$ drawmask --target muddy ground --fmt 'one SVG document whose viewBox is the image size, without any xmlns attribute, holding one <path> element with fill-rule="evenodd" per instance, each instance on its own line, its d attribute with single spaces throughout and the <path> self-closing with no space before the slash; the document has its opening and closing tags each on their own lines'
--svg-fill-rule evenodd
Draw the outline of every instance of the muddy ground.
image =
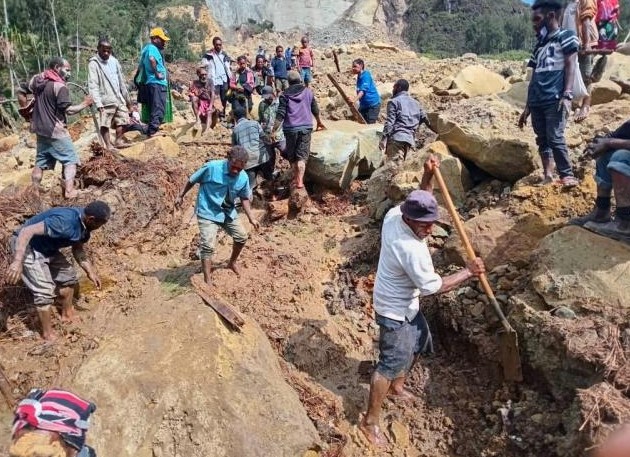
<svg viewBox="0 0 630 457">
<path fill-rule="evenodd" d="M 379 453 L 371 450 L 355 426 L 365 408 L 378 337 L 372 316 L 371 295 L 379 249 L 379 223 L 368 217 L 365 182 L 355 182 L 348 193 L 335 194 L 311 187 L 312 204 L 296 219 L 268 222 L 264 203 L 260 198 L 254 203 L 263 227 L 252 235 L 241 257 L 241 277 L 224 268 L 232 242 L 222 235 L 216 257 L 215 293 L 258 322 L 277 352 L 285 379 L 297 392 L 322 441 L 321 456 L 443 456 L 568 457 L 585 455 L 615 425 L 628 420 L 627 344 L 620 347 L 628 328 L 627 316 L 594 311 L 572 322 L 554 317 L 529 285 L 533 259 L 526 257 L 492 271 L 491 278 L 521 338 L 525 380 L 518 384 L 504 384 L 498 359 L 497 322 L 473 282 L 444 297 L 428 300 L 424 305 L 436 342 L 436 353 L 414 367 L 408 387 L 419 397 L 413 404 L 385 403 L 383 422 L 389 437 L 388 449 Z M 182 212 L 173 211 L 173 197 L 184 177 L 209 158 L 224 157 L 225 147 L 183 146 L 175 158 L 161 159 L 149 169 L 143 161 L 129 163 L 121 170 L 115 162 L 94 162 L 84 173 L 80 202 L 102 197 L 117 210 L 114 224 L 96 235 L 89 246 L 106 285 L 98 292 L 83 278 L 77 304 L 83 322 L 73 325 L 54 323 L 62 338 L 52 347 L 37 338 L 34 312 L 23 289 L 5 289 L 3 314 L 8 317 L 0 336 L 0 365 L 18 398 L 34 386 L 68 386 L 81 364 L 114 329 L 126 328 L 126 316 L 155 296 L 155 286 L 172 298 L 192 291 L 189 277 L 201 270 L 195 255 L 197 228 L 192 217 L 193 194 L 188 196 Z M 517 217 L 535 212 L 544 231 L 561 227 L 568 217 L 588 210 L 594 183 L 586 180 L 582 187 L 568 193 L 536 187 L 525 183 L 516 188 L 489 178 L 470 192 L 463 212 L 467 219 L 492 206 Z M 5 227 L 5 231 L 40 208 L 63 203 L 54 179 L 48 177 L 42 200 L 29 201 Z M 456 63 L 444 62 L 422 73 L 422 62 L 415 62 L 420 81 L 431 85 Z M 442 234 L 431 241 L 439 271 L 446 274 L 458 268 L 442 254 L 444 239 Z M 0 406 L 0 451 L 9 432 L 10 409 Z M 446 109 L 458 101 L 430 96 L 426 104 L 433 109 Z M 5 190 L 0 203 L 15 205 L 15 195 Z M 375 65 L 383 80 L 387 68 L 385 59 Z M 221 142 L 230 136 L 221 126 L 216 136 Z M 325 114 L 325 118 L 344 117 L 342 109 Z M 340 75 L 343 84 L 352 85 L 351 75 Z M 318 93 L 324 97 L 329 90 L 319 87 Z M 616 357 L 614 370 L 610 371 L 612 354 Z M 140 327 L 137 332 L 156 331 Z"/>
</svg>

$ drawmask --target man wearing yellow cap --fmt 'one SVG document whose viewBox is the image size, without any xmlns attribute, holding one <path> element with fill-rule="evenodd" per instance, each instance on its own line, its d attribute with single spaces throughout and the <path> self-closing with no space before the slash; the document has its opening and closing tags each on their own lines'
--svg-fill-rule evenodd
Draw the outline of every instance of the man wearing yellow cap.
<svg viewBox="0 0 630 457">
<path fill-rule="evenodd" d="M 143 72 L 143 78 L 145 81 L 145 89 L 144 100 L 140 101 L 148 106 L 149 115 L 147 136 L 152 136 L 157 132 L 164 119 L 167 101 L 168 85 L 167 71 L 161 51 L 164 49 L 166 42 L 170 40 L 163 28 L 159 27 L 155 27 L 150 32 L 150 42 L 143 48 L 140 60 L 139 71 Z"/>
</svg>

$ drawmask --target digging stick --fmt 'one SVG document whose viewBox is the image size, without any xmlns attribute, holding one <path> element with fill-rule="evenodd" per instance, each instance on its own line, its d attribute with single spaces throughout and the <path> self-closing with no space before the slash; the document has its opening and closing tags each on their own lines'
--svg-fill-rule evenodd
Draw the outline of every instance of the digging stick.
<svg viewBox="0 0 630 457">
<path fill-rule="evenodd" d="M 366 124 L 365 120 L 357 109 L 352 101 L 345 93 L 342 88 L 339 84 L 335 79 L 332 74 L 328 73 L 327 76 L 333 84 L 340 94 L 350 109 L 353 116 L 358 123 L 362 124 Z"/>
<path fill-rule="evenodd" d="M 89 108 L 91 113 L 95 129 L 99 142 L 100 146 L 105 146 L 104 140 L 101 135 L 96 115 L 96 110 L 93 103 Z M 84 87 L 75 83 L 69 82 L 66 84 L 74 86 L 78 88 L 87 96 L 90 93 Z"/>
<path fill-rule="evenodd" d="M 486 274 L 483 274 L 478 277 L 481 284 L 503 326 L 504 330 L 500 335 L 500 351 L 504 376 L 506 380 L 520 382 L 523 380 L 522 375 L 522 369 L 518 345 L 518 335 L 507 320 L 494 294 Z M 449 193 L 440 171 L 436 168 L 434 174 L 436 180 L 441 191 L 449 213 L 458 232 L 463 246 L 464 247 L 468 258 L 472 261 L 477 257 L 471 244 L 461 220 Z"/>
<path fill-rule="evenodd" d="M 207 305 L 208 305 L 228 322 L 238 331 L 241 331 L 241 327 L 245 324 L 245 322 L 238 312 L 229 305 L 212 296 L 212 292 L 209 286 L 204 281 L 202 277 L 198 275 L 191 276 L 191 282 L 197 293 Z"/>
</svg>

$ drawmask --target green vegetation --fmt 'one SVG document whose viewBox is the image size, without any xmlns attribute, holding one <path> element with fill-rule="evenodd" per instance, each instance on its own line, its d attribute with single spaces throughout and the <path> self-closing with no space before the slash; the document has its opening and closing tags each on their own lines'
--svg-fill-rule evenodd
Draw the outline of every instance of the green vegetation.
<svg viewBox="0 0 630 457">
<path fill-rule="evenodd" d="M 85 80 L 85 66 L 95 50 L 99 37 L 107 37 L 112 43 L 115 55 L 128 68 L 133 67 L 143 44 L 148 41 L 149 28 L 156 25 L 164 27 L 172 38 L 164 53 L 167 60 L 184 59 L 196 59 L 189 49 L 189 42 L 202 41 L 205 37 L 205 29 L 189 17 L 169 15 L 159 19 L 155 16 L 161 8 L 185 5 L 200 8 L 205 2 L 201 0 L 102 0 L 95 2 L 76 0 L 1 0 L 6 3 L 6 26 L 1 27 L 0 48 L 0 93 L 10 94 L 11 79 L 9 71 L 13 71 L 13 81 L 25 82 L 33 74 L 42 70 L 50 58 L 61 54 L 73 64 L 74 81 Z"/>
<path fill-rule="evenodd" d="M 530 21 L 530 7 L 519 0 L 410 0 L 407 15 L 407 26 L 404 34 L 406 39 L 417 51 L 439 57 L 446 57 L 471 52 L 488 55 L 493 54 L 519 56 L 523 54 L 512 54 L 508 51 L 531 51 L 536 42 Z M 630 0 L 621 0 L 620 35 L 619 40 L 623 41 L 630 28 Z"/>
<path fill-rule="evenodd" d="M 466 52 L 472 52 L 480 54 L 491 54 L 514 50 L 530 50 L 534 42 L 528 7 L 518 0 L 411 0 L 410 5 L 405 36 L 411 45 L 421 52 L 442 56 L 460 55 Z"/>
</svg>

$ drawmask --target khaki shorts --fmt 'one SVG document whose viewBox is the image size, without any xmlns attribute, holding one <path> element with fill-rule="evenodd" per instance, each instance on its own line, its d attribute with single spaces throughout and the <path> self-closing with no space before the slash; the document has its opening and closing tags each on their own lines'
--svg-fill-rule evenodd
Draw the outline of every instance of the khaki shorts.
<svg viewBox="0 0 630 457">
<path fill-rule="evenodd" d="M 23 282 L 33 295 L 35 307 L 46 307 L 53 304 L 56 298 L 57 287 L 70 287 L 76 285 L 78 281 L 76 270 L 70 261 L 60 251 L 48 257 L 38 251 L 34 251 L 29 245 L 26 250 L 23 263 L 22 278 Z M 10 241 L 12 252 L 15 253 L 16 237 L 14 236 Z"/>
<path fill-rule="evenodd" d="M 129 122 L 129 113 L 125 105 L 117 106 L 108 106 L 104 107 L 102 111 L 98 110 L 97 117 L 99 128 L 106 127 L 117 128 L 115 127 L 127 125 Z"/>
<path fill-rule="evenodd" d="M 412 148 L 408 143 L 396 141 L 388 138 L 385 153 L 386 157 L 386 161 L 397 161 L 401 162 L 405 160 L 408 153 Z"/>
<path fill-rule="evenodd" d="M 200 259 L 210 259 L 215 251 L 216 241 L 219 228 L 223 228 L 228 235 L 233 238 L 234 242 L 240 244 L 245 244 L 248 238 L 248 234 L 237 217 L 234 221 L 228 218 L 222 223 L 212 221 L 198 217 L 198 222 L 200 233 L 200 243 L 198 253 Z"/>
</svg>

